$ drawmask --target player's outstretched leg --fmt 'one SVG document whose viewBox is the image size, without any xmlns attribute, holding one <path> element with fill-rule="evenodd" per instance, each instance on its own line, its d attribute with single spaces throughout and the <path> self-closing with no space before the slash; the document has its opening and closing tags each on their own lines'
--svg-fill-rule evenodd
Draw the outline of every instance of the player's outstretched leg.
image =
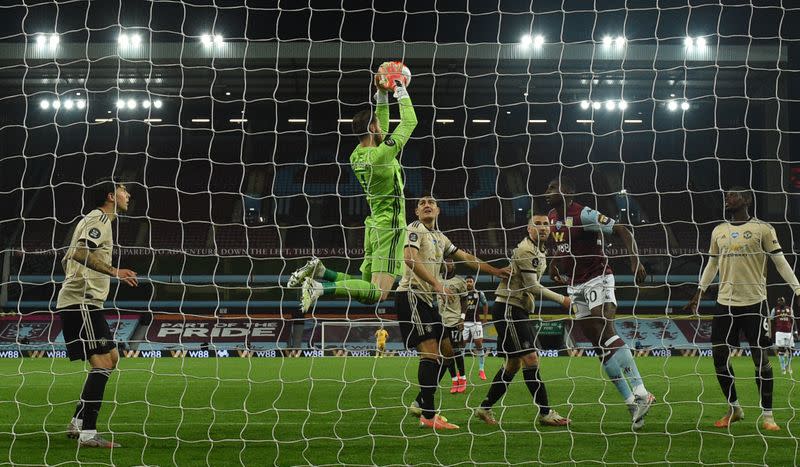
<svg viewBox="0 0 800 467">
<path fill-rule="evenodd" d="M 316 257 L 312 257 L 307 263 L 293 272 L 290 277 L 287 283 L 287 287 L 292 288 L 300 287 L 307 277 L 317 280 L 323 280 L 329 282 L 334 282 L 352 279 L 352 276 L 344 273 L 334 271 L 326 268 L 320 259 Z"/>
<path fill-rule="evenodd" d="M 381 299 L 381 292 L 375 285 L 370 282 L 358 279 L 351 279 L 335 282 L 321 283 L 307 277 L 303 284 L 301 294 L 301 311 L 308 312 L 316 301 L 323 296 L 345 297 L 354 299 L 365 304 L 375 304 Z"/>
</svg>

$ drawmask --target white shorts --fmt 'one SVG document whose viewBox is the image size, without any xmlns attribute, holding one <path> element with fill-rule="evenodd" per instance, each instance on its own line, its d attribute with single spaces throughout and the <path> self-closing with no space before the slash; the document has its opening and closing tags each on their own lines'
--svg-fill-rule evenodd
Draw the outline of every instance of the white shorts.
<svg viewBox="0 0 800 467">
<path fill-rule="evenodd" d="M 464 324 L 462 337 L 465 344 L 471 340 L 483 339 L 483 326 L 481 322 L 465 322 Z"/>
<path fill-rule="evenodd" d="M 782 332 L 776 332 L 775 337 L 775 346 L 780 347 L 787 347 L 791 348 L 795 346 L 794 345 L 792 333 Z"/>
<path fill-rule="evenodd" d="M 610 303 L 616 306 L 617 302 L 615 296 L 615 279 L 613 275 L 603 275 L 592 279 L 584 283 L 573 286 L 569 286 L 567 290 L 572 303 L 572 312 L 575 318 L 583 318 L 590 315 L 590 310 L 605 303 Z"/>
</svg>

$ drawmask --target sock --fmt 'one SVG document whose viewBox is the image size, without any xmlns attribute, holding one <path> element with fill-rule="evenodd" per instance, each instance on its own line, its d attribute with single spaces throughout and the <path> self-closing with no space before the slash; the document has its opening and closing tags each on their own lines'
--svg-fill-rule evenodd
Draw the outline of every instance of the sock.
<svg viewBox="0 0 800 467">
<path fill-rule="evenodd" d="M 454 370 L 455 371 L 454 367 L 452 363 L 452 359 L 444 358 L 439 362 L 437 382 L 441 382 L 447 372 L 449 372 L 451 376 L 455 376 Z"/>
<path fill-rule="evenodd" d="M 785 359 L 786 357 L 786 367 L 787 369 L 791 369 L 791 363 L 793 356 L 793 349 L 790 349 L 786 354 Z"/>
<path fill-rule="evenodd" d="M 479 368 L 480 371 L 484 370 L 485 358 L 485 352 L 484 348 L 482 348 L 478 350 Z"/>
<path fill-rule="evenodd" d="M 625 361 L 624 354 L 617 356 L 624 347 L 621 340 L 618 336 L 614 336 L 605 343 L 602 356 L 602 365 L 607 375 L 627 404 L 632 403 L 634 399 L 628 382 L 624 376 L 624 372 L 630 368 L 626 369 L 620 365 Z M 626 354 L 632 359 L 629 349 Z M 641 378 L 638 383 L 641 385 Z"/>
<path fill-rule="evenodd" d="M 78 401 L 73 417 L 73 421 L 76 420 L 81 420 L 81 414 L 83 407 L 83 401 Z"/>
<path fill-rule="evenodd" d="M 738 398 L 734 381 L 734 374 L 732 368 L 728 362 L 729 350 L 725 344 L 712 347 L 712 354 L 715 367 L 715 371 L 719 384 L 723 393 L 730 405 L 734 406 L 738 405 Z"/>
<path fill-rule="evenodd" d="M 763 416 L 766 417 L 772 417 L 773 415 L 773 411 L 771 410 L 763 410 L 762 413 Z"/>
<path fill-rule="evenodd" d="M 784 353 L 778 353 L 778 358 L 780 363 L 781 369 L 781 370 L 785 370 L 786 369 L 785 358 L 783 354 Z"/>
<path fill-rule="evenodd" d="M 634 395 L 641 397 L 646 397 L 648 393 L 645 387 L 630 349 L 626 346 L 622 346 L 611 357 L 611 359 L 616 359 L 619 366 L 622 371 L 623 375 L 627 377 L 628 382 L 633 391 Z"/>
<path fill-rule="evenodd" d="M 541 381 L 538 366 L 523 368 L 523 376 L 527 387 L 535 402 L 539 409 L 541 415 L 547 415 L 550 411 L 547 393 L 544 383 Z"/>
<path fill-rule="evenodd" d="M 456 366 L 454 363 L 452 358 L 448 359 L 446 359 L 446 366 L 453 381 L 457 380 L 458 372 L 457 374 Z"/>
<path fill-rule="evenodd" d="M 94 437 L 97 433 L 96 429 L 91 429 L 93 430 L 81 430 L 79 437 L 80 442 L 81 441 L 86 441 Z"/>
<path fill-rule="evenodd" d="M 455 362 L 458 369 L 458 373 L 462 376 L 466 375 L 465 368 L 464 356 L 463 352 L 459 351 L 455 358 Z"/>
<path fill-rule="evenodd" d="M 82 429 L 83 422 L 81 419 L 73 417 L 71 421 L 79 430 Z"/>
<path fill-rule="evenodd" d="M 83 420 L 83 430 L 96 430 L 96 423 L 100 409 L 106 384 L 112 370 L 103 368 L 92 368 L 87 376 L 86 381 L 81 396 L 83 403 L 83 408 L 79 417 Z"/>
<path fill-rule="evenodd" d="M 440 368 L 439 362 L 434 360 L 424 358 L 420 360 L 418 371 L 418 380 L 420 387 L 420 406 L 422 409 L 424 418 L 432 419 L 435 415 L 434 397 L 438 384 L 438 379 Z"/>
<path fill-rule="evenodd" d="M 501 367 L 496 374 L 491 385 L 486 397 L 480 406 L 483 408 L 491 408 L 505 393 L 509 384 L 513 380 L 515 373 L 506 372 L 504 367 Z"/>
<path fill-rule="evenodd" d="M 358 279 L 349 279 L 341 281 L 324 283 L 323 288 L 323 296 L 331 296 L 349 298 L 351 297 L 364 304 L 373 304 L 378 302 L 382 293 L 373 283 Z"/>
<path fill-rule="evenodd" d="M 321 277 L 324 280 L 330 282 L 337 282 L 354 279 L 352 276 L 344 273 L 334 271 L 326 268 Z"/>
<path fill-rule="evenodd" d="M 773 370 L 768 358 L 764 352 L 760 349 L 753 349 L 759 353 L 757 358 L 758 362 L 756 367 L 755 378 L 760 395 L 762 410 L 771 410 L 773 406 L 773 387 L 774 383 L 773 376 Z"/>
</svg>

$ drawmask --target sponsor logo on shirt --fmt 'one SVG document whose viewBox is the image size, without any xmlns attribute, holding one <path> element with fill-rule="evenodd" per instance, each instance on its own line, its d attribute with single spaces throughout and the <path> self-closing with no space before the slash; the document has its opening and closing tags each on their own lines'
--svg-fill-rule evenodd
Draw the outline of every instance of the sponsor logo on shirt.
<svg viewBox="0 0 800 467">
<path fill-rule="evenodd" d="M 385 145 L 390 146 L 390 147 L 395 145 L 395 141 L 389 137 L 384 142 Z"/>
<path fill-rule="evenodd" d="M 564 242 L 565 232 L 555 232 L 554 231 L 553 236 L 556 242 Z"/>
<path fill-rule="evenodd" d="M 96 228 L 91 228 L 88 233 L 89 237 L 93 239 L 99 239 L 101 235 L 101 232 Z"/>
<path fill-rule="evenodd" d="M 417 242 L 418 240 L 418 236 L 417 234 L 412 232 L 413 233 L 409 233 L 409 241 L 413 242 Z"/>
</svg>

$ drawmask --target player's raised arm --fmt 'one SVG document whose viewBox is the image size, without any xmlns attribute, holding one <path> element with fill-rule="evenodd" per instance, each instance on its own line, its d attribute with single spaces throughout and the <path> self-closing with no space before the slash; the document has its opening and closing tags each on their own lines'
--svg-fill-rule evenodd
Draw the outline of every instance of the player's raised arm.
<svg viewBox="0 0 800 467">
<path fill-rule="evenodd" d="M 397 100 L 400 113 L 400 122 L 394 132 L 379 145 L 374 153 L 374 163 L 378 163 L 395 158 L 406 144 L 418 123 L 411 99 L 406 86 L 408 81 L 403 77 L 402 64 L 397 65 L 397 61 L 382 64 L 382 68 L 389 65 L 390 73 L 386 76 L 387 83 L 378 84 L 378 96 L 380 96 L 382 88 L 388 95 L 388 90 L 394 91 L 393 95 Z M 379 98 L 376 114 L 380 122 L 381 128 L 384 128 L 381 120 L 381 103 Z M 385 108 L 386 130 L 388 130 L 388 104 Z M 399 65 L 400 69 L 395 69 Z"/>
<path fill-rule="evenodd" d="M 375 94 L 376 104 L 376 108 L 375 115 L 378 121 L 382 134 L 387 134 L 389 129 L 389 117 L 388 92 L 385 90 L 379 87 Z"/>
</svg>

